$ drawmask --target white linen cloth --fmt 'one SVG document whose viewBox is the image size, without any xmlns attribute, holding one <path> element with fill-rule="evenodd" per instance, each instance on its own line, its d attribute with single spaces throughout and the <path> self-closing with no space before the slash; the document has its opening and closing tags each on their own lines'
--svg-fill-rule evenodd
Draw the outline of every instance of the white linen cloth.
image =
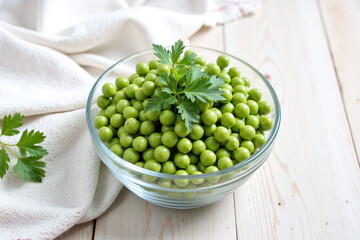
<svg viewBox="0 0 360 240">
<path fill-rule="evenodd" d="M 0 179 L 0 239 L 53 239 L 76 224 L 96 218 L 108 208 L 121 190 L 122 186 L 102 164 L 93 149 L 85 120 L 85 105 L 88 94 L 96 78 L 107 68 L 117 60 L 134 52 L 150 48 L 152 43 L 171 45 L 178 39 L 185 40 L 204 25 L 210 26 L 243 16 L 257 9 L 260 4 L 245 0 L 240 1 L 172 0 L 163 1 L 157 0 L 105 0 L 101 1 L 89 0 L 76 1 L 70 0 L 40 0 L 36 1 L 20 0 L 0 0 L 0 120 L 6 115 L 21 112 L 25 116 L 25 124 L 21 129 L 35 129 L 44 132 L 47 137 L 43 145 L 50 154 L 43 158 L 46 163 L 46 176 L 41 183 L 25 182 L 11 170 L 16 161 L 12 158 L 9 170 L 3 179 Z M 15 142 L 21 136 L 0 139 Z"/>
</svg>

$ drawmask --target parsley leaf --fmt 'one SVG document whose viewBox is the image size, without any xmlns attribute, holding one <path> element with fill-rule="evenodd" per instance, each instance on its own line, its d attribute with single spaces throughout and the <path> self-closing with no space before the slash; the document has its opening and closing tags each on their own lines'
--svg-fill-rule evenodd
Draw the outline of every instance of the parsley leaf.
<svg viewBox="0 0 360 240">
<path fill-rule="evenodd" d="M 185 72 L 184 72 L 183 68 L 180 68 L 179 71 L 175 68 L 173 68 L 173 74 L 176 81 L 177 82 L 187 73 Z"/>
<path fill-rule="evenodd" d="M 160 111 L 165 108 L 172 104 L 175 104 L 175 100 L 176 100 L 175 96 L 173 96 L 165 92 L 161 92 L 157 95 L 153 95 L 153 97 L 149 99 L 147 103 L 145 108 L 145 112 L 148 111 Z"/>
<path fill-rule="evenodd" d="M 180 40 L 178 40 L 171 48 L 171 52 L 170 57 L 173 64 L 174 66 L 175 64 L 179 58 L 183 51 L 185 47 L 184 46 L 182 41 Z"/>
<path fill-rule="evenodd" d="M 183 59 L 180 61 L 179 65 L 191 65 L 195 63 L 197 55 L 193 52 L 192 53 L 185 55 Z"/>
<path fill-rule="evenodd" d="M 14 166 L 13 171 L 16 172 L 14 173 L 19 172 L 20 177 L 24 179 L 26 181 L 31 180 L 37 182 L 42 182 L 42 177 L 46 176 L 45 175 L 45 171 L 41 168 L 45 168 L 46 164 L 44 162 L 38 161 L 41 157 L 42 156 L 40 156 L 36 157 L 18 158 L 18 163 Z"/>
<path fill-rule="evenodd" d="M 225 99 L 222 95 L 224 93 L 220 88 L 224 83 L 224 79 L 218 77 L 214 75 L 209 78 L 204 76 L 204 72 L 200 72 L 194 67 L 192 73 L 188 75 L 192 78 L 184 83 L 187 83 L 183 91 L 188 99 L 195 103 L 195 99 L 197 98 L 203 102 L 208 103 L 210 99 L 216 102 Z"/>
<path fill-rule="evenodd" d="M 24 123 L 22 123 L 24 116 L 23 116 L 19 113 L 15 113 L 13 116 L 9 115 L 4 117 L 3 121 L 2 122 L 2 131 L 0 136 L 3 135 L 7 136 L 11 136 L 15 135 L 19 133 L 19 131 L 14 128 L 16 128 L 20 127 Z"/>
<path fill-rule="evenodd" d="M 212 75 L 209 80 L 209 81 L 212 85 L 211 86 L 212 88 L 216 88 L 218 89 L 220 88 L 224 85 L 225 81 L 224 79 L 215 75 Z M 225 92 L 221 91 L 220 95 L 221 95 Z M 218 100 L 223 100 L 226 98 L 222 98 L 222 99 L 217 100 L 220 101 Z"/>
<path fill-rule="evenodd" d="M 159 80 L 163 86 L 157 95 L 152 96 L 145 107 L 145 111 L 160 111 L 174 104 L 178 112 L 184 120 L 187 128 L 191 133 L 194 123 L 198 122 L 199 112 L 198 106 L 195 103 L 196 99 L 206 103 L 210 101 L 215 102 L 226 99 L 221 95 L 224 93 L 221 89 L 224 83 L 224 79 L 216 76 L 211 76 L 199 66 L 195 65 L 197 55 L 193 52 L 187 54 L 180 60 L 179 60 L 184 50 L 183 42 L 179 40 L 171 47 L 171 51 L 168 50 L 160 45 L 153 44 L 154 54 L 160 58 L 159 63 L 168 64 L 172 70 L 169 74 L 162 73 Z"/>
<path fill-rule="evenodd" d="M 185 122 L 185 125 L 189 131 L 191 131 L 194 125 L 194 124 L 198 122 L 198 118 L 199 110 L 195 104 L 190 101 L 186 99 L 187 100 L 182 101 L 177 107 L 178 110 Z"/>
<path fill-rule="evenodd" d="M 12 161 L 9 156 L 10 154 L 18 159 L 17 164 L 13 168 L 13 172 L 19 172 L 20 177 L 26 181 L 30 180 L 38 182 L 41 182 L 43 177 L 45 176 L 45 171 L 42 169 L 47 165 L 43 162 L 39 161 L 42 157 L 48 154 L 47 150 L 40 146 L 36 145 L 44 141 L 45 137 L 43 133 L 38 131 L 35 132 L 34 130 L 29 131 L 26 129 L 22 134 L 17 144 L 10 144 L 0 141 L 0 146 L 3 146 L 0 150 L 0 178 L 3 178 L 9 168 L 8 162 Z M 24 118 L 20 113 L 15 113 L 13 116 L 9 115 L 4 117 L 2 124 L 2 133 L 0 136 L 4 135 L 8 136 L 12 136 L 20 132 L 14 128 L 22 126 L 22 122 Z M 19 150 L 21 156 L 11 149 L 16 146 L 17 146 Z"/>
<path fill-rule="evenodd" d="M 153 49 L 155 52 L 154 54 L 158 57 L 159 57 L 160 60 L 157 61 L 162 64 L 166 64 L 171 65 L 170 59 L 170 51 L 164 48 L 163 46 L 159 45 L 153 44 Z"/>
<path fill-rule="evenodd" d="M 171 94 L 172 93 L 176 93 L 177 89 L 177 83 L 175 77 L 172 75 L 170 75 L 163 73 L 160 76 L 160 82 L 164 84 L 166 87 L 165 86 L 162 90 L 167 93 Z"/>
<path fill-rule="evenodd" d="M 194 82 L 199 79 L 204 77 L 207 76 L 207 72 L 206 71 L 202 71 L 202 68 L 200 66 L 196 66 L 191 69 L 187 69 L 187 75 L 185 79 L 185 84 L 188 85 Z"/>
<path fill-rule="evenodd" d="M 4 176 L 6 172 L 9 168 L 8 162 L 10 162 L 10 159 L 7 153 L 4 148 L 4 146 L 0 151 L 0 178 L 4 178 L 2 177 Z"/>
<path fill-rule="evenodd" d="M 16 145 L 19 149 L 19 151 L 22 157 L 26 157 L 26 152 L 27 154 L 28 152 L 31 157 L 44 156 L 48 154 L 48 153 L 43 147 L 35 145 L 44 141 L 45 137 L 42 132 L 31 130 L 29 133 L 27 129 L 23 132 L 23 133 L 19 141 Z"/>
</svg>

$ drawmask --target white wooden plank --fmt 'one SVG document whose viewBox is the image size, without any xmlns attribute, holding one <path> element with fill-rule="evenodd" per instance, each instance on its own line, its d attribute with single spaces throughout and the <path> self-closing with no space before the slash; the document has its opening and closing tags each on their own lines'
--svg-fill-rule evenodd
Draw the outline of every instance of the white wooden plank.
<svg viewBox="0 0 360 240">
<path fill-rule="evenodd" d="M 359 169 L 336 78 L 316 2 L 312 0 L 295 0 L 291 1 L 273 0 L 263 0 L 261 10 L 252 16 L 225 26 L 225 40 L 226 50 L 236 55 L 252 64 L 268 77 L 278 93 L 282 107 L 282 123 L 274 152 L 264 165 L 243 187 L 236 191 L 235 196 L 238 238 L 249 239 L 360 239 L 360 230 L 358 226 L 360 219 L 360 178 Z"/>
<path fill-rule="evenodd" d="M 219 50 L 224 50 L 223 31 L 223 26 L 218 26 L 214 28 L 206 27 L 202 27 L 196 34 L 192 36 L 190 40 L 190 44 L 194 46 L 198 46 L 211 48 Z"/>
<path fill-rule="evenodd" d="M 354 0 L 346 0 L 342 1 L 330 0 L 320 0 L 319 2 L 328 39 L 339 83 L 347 114 L 348 120 L 349 121 L 354 143 L 357 150 L 357 156 L 359 161 L 360 145 L 360 68 L 359 66 L 360 62 L 360 1 Z"/>
<path fill-rule="evenodd" d="M 127 190 L 128 189 L 124 189 L 114 204 L 107 212 L 97 219 L 95 235 L 95 239 L 150 239 L 212 239 L 236 239 L 234 218 L 230 215 L 234 215 L 233 206 L 229 203 L 233 201 L 232 195 L 228 195 L 224 200 L 206 207 L 190 210 L 177 210 L 160 207 L 147 202 L 141 199 Z"/>
</svg>

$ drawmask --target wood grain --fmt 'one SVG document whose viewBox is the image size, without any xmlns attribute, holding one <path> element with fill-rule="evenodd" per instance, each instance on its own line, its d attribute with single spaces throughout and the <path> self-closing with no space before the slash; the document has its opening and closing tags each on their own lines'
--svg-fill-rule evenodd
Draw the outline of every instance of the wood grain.
<svg viewBox="0 0 360 240">
<path fill-rule="evenodd" d="M 234 214 L 232 204 L 227 204 L 233 201 L 232 195 L 228 195 L 226 198 L 219 202 L 209 206 L 192 210 L 177 210 L 160 207 L 144 201 L 124 188 L 119 196 L 111 208 L 97 220 L 95 235 L 95 240 L 112 239 L 193 239 L 236 239 Z"/>
<path fill-rule="evenodd" d="M 76 225 L 63 234 L 56 238 L 56 240 L 92 240 L 93 236 L 93 233 L 94 221 L 92 221 L 85 223 L 77 225 Z"/>
<path fill-rule="evenodd" d="M 115 239 L 119 238 L 124 239 L 202 239 L 236 239 L 236 229 L 233 194 L 228 195 L 227 197 L 215 204 L 206 207 L 193 210 L 177 210 L 160 207 L 149 203 L 139 198 L 127 190 L 123 190 L 115 204 L 102 216 L 97 221 L 95 233 L 95 239 Z M 202 28 L 190 41 L 192 45 L 199 45 L 219 49 L 223 49 L 222 26 L 214 28 Z"/>
<path fill-rule="evenodd" d="M 214 28 L 206 27 L 202 27 L 195 35 L 191 37 L 190 41 L 191 45 L 196 46 L 206 47 L 220 50 L 224 50 L 224 42 L 223 37 L 224 39 L 223 32 L 223 26 L 218 26 Z"/>
<path fill-rule="evenodd" d="M 268 77 L 279 95 L 282 107 L 282 124 L 274 151 L 264 166 L 241 188 L 235 194 L 238 239 L 360 239 L 360 229 L 356 223 L 360 222 L 360 173 L 335 74 L 316 2 L 312 0 L 295 0 L 291 1 L 273 0 L 264 0 L 262 9 L 253 16 L 225 25 L 225 42 L 226 50 L 248 61 Z"/>
<path fill-rule="evenodd" d="M 360 60 L 360 1 L 354 0 L 345 0 L 341 1 L 331 0 L 320 0 L 319 3 L 329 44 L 336 70 L 340 88 L 344 102 L 350 127 L 352 132 L 353 140 L 357 150 L 357 156 L 359 161 L 360 145 L 360 66 L 359 68 Z"/>
</svg>

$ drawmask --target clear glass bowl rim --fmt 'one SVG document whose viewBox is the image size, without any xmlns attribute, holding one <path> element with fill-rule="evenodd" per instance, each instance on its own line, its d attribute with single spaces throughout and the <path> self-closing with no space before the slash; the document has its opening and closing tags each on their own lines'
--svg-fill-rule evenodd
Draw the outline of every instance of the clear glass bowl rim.
<svg viewBox="0 0 360 240">
<path fill-rule="evenodd" d="M 273 127 L 265 144 L 254 154 L 247 159 L 229 168 L 224 169 L 217 172 L 198 175 L 185 175 L 187 176 L 154 172 L 137 166 L 121 158 L 114 153 L 102 142 L 98 136 L 91 116 L 92 110 L 93 98 L 98 87 L 103 78 L 107 76 L 110 71 L 119 64 L 143 54 L 154 52 L 153 49 L 148 49 L 130 55 L 116 62 L 103 73 L 101 75 L 94 84 L 88 96 L 86 107 L 86 120 L 90 134 L 96 144 L 98 144 L 101 150 L 118 164 L 124 168 L 133 171 L 137 174 L 142 174 L 165 179 L 196 179 L 207 178 L 224 175 L 237 170 L 251 163 L 266 152 L 266 151 L 273 142 L 279 130 L 281 118 L 281 113 L 279 101 L 273 88 L 267 79 L 256 69 L 248 63 L 243 60 L 228 53 L 214 49 L 203 47 L 189 45 L 185 48 L 195 49 L 193 50 L 199 49 L 213 52 L 228 56 L 233 58 L 247 66 L 258 75 L 265 84 L 270 92 L 274 103 L 275 117 Z M 165 47 L 170 49 L 170 46 Z M 251 171 L 251 168 L 247 169 Z"/>
</svg>

